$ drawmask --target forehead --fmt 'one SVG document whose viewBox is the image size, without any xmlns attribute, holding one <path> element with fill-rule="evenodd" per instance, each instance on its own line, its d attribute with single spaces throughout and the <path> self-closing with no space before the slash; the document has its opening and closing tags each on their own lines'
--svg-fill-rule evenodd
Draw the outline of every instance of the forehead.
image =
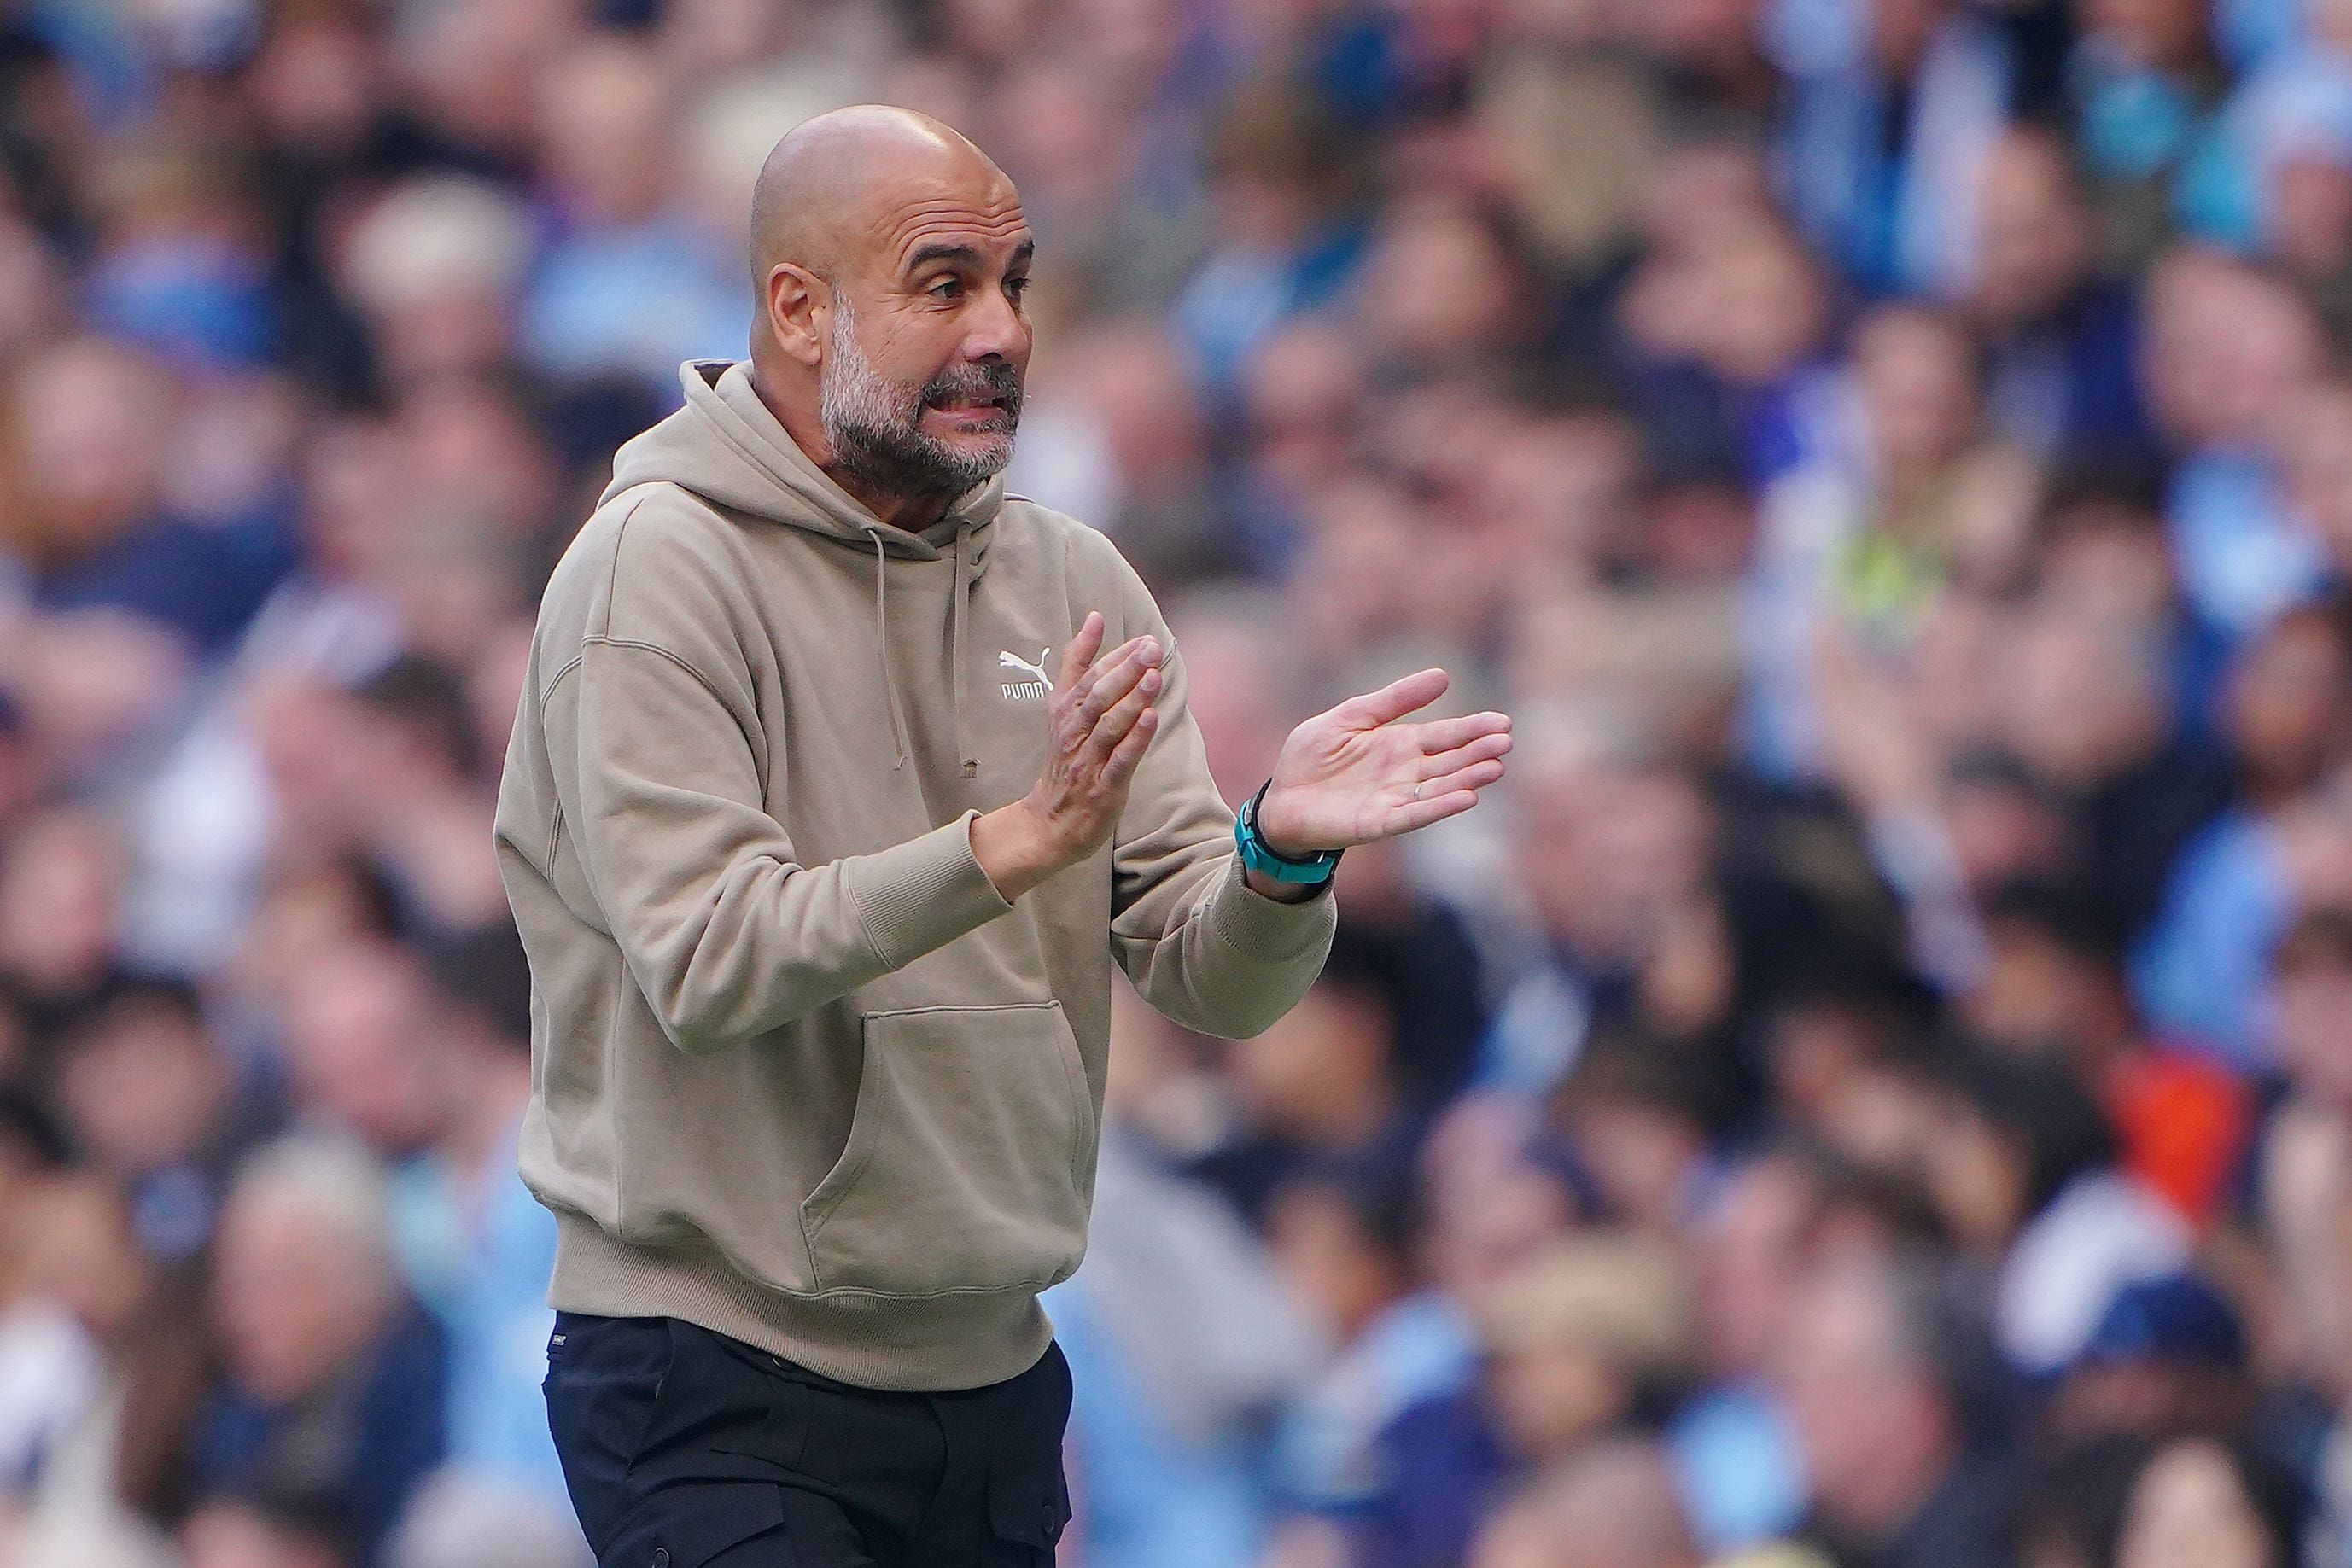
<svg viewBox="0 0 2352 1568">
<path fill-rule="evenodd" d="M 887 194 L 877 204 L 864 235 L 870 262 L 879 270 L 893 277 L 907 270 L 918 254 L 934 246 L 967 246 L 994 259 L 1006 260 L 1031 237 L 1018 194 L 1009 180 L 994 171 L 974 171 L 959 175 L 935 174 L 907 182 Z"/>
</svg>

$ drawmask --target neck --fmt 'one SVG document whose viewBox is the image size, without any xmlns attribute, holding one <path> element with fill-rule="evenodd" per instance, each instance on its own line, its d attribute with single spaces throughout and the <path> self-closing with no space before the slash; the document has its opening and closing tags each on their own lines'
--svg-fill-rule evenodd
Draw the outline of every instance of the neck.
<svg viewBox="0 0 2352 1568">
<path fill-rule="evenodd" d="M 772 365 L 755 354 L 748 378 L 755 392 L 810 462 L 882 522 L 908 533 L 921 533 L 944 518 L 956 496 L 934 492 L 898 493 L 879 489 L 838 461 L 815 411 L 814 396 L 799 400 L 786 395 L 779 385 L 782 379 Z"/>
<path fill-rule="evenodd" d="M 895 495 L 877 490 L 837 464 L 819 461 L 820 469 L 882 521 L 902 531 L 919 534 L 942 520 L 955 497 L 951 495 L 934 494 Z"/>
</svg>

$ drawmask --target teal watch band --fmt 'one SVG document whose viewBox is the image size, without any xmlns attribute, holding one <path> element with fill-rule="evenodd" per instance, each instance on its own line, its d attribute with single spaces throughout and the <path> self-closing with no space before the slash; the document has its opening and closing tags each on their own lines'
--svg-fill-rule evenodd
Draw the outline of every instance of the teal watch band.
<svg viewBox="0 0 2352 1568">
<path fill-rule="evenodd" d="M 1317 886 L 1332 879 L 1342 851 L 1321 851 L 1309 859 L 1295 860 L 1277 855 L 1265 845 L 1256 828 L 1257 808 L 1271 781 L 1255 792 L 1235 815 L 1234 835 L 1238 852 L 1244 867 L 1279 882 Z"/>
</svg>

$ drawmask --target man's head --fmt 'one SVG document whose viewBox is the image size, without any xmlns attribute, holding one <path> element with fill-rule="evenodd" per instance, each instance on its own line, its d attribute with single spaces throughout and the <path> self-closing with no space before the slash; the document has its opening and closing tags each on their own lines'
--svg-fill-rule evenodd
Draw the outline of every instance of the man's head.
<svg viewBox="0 0 2352 1568">
<path fill-rule="evenodd" d="M 1838 1530 L 1864 1539 L 1885 1540 L 1899 1534 L 1952 1464 L 1962 1440 L 1961 1417 L 1943 1357 L 1950 1349 L 1940 1295 L 1920 1265 L 1849 1253 L 1822 1261 L 1794 1295 L 1772 1369 L 1776 1390 L 1789 1412 L 1821 1511 Z"/>
<path fill-rule="evenodd" d="M 1473 1560 L 1474 1568 L 1696 1568 L 1700 1560 L 1679 1494 L 1673 1460 L 1657 1444 L 1633 1438 L 1599 1439 L 1533 1480 L 1480 1536 Z"/>
<path fill-rule="evenodd" d="M 811 119 L 780 141 L 762 167 L 752 200 L 751 261 L 760 313 L 751 341 L 755 382 L 778 417 L 828 473 L 883 515 L 919 514 L 1003 470 L 1011 455 L 1033 335 L 1024 305 L 1033 245 L 1016 191 L 1003 171 L 961 134 L 920 113 L 860 105 Z"/>
</svg>

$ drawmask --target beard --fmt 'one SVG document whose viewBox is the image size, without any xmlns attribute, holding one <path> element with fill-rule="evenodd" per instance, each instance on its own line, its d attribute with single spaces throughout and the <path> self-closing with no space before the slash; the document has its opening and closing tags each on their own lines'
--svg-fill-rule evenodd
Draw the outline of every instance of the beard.
<svg viewBox="0 0 2352 1568">
<path fill-rule="evenodd" d="M 1023 397 L 1019 379 L 1012 365 L 1001 360 L 951 366 L 918 390 L 892 382 L 874 369 L 858 346 L 851 310 L 837 298 L 830 346 L 819 375 L 819 418 L 835 462 L 858 487 L 885 497 L 953 497 L 999 474 L 1011 460 Z M 931 406 L 991 398 L 999 403 L 993 415 L 970 430 L 986 440 L 975 447 L 965 447 L 929 434 L 920 428 L 921 415 Z"/>
</svg>

